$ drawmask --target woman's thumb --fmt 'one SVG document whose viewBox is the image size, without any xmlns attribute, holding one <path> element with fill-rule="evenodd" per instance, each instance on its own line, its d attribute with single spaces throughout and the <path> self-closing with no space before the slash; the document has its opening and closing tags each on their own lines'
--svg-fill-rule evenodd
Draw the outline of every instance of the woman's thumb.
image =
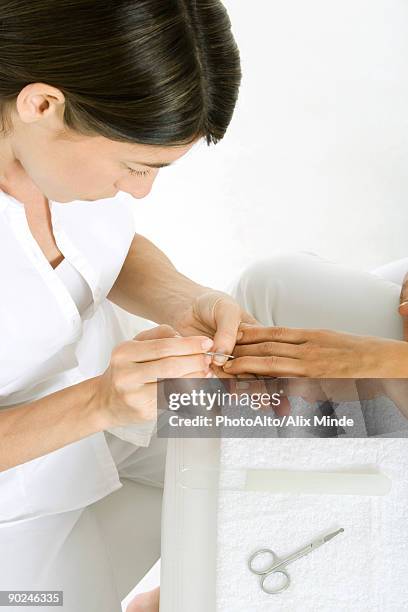
<svg viewBox="0 0 408 612">
<path fill-rule="evenodd" d="M 155 326 L 150 329 L 144 330 L 137 334 L 133 339 L 138 341 L 145 340 L 152 340 L 164 338 L 168 338 L 180 336 L 180 334 L 172 326 L 165 324 Z"/>
</svg>

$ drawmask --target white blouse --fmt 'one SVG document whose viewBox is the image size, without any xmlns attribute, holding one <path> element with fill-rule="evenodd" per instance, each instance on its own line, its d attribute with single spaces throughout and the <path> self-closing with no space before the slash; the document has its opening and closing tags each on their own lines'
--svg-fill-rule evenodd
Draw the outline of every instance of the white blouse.
<svg viewBox="0 0 408 612">
<path fill-rule="evenodd" d="M 78 271 L 65 257 L 55 269 L 55 271 L 69 292 L 81 316 L 86 309 L 86 308 L 91 305 L 93 299 L 91 291 L 83 276 Z"/>
<path fill-rule="evenodd" d="M 55 241 L 66 260 L 54 270 L 31 233 L 22 203 L 4 192 L 0 193 L 0 408 L 35 400 L 104 372 L 108 365 L 113 347 L 126 338 L 113 306 L 106 298 L 120 271 L 135 233 L 132 201 L 121 194 L 114 198 L 92 202 L 50 203 L 51 218 Z M 48 454 L 0 473 L 0 527 L 16 522 L 83 507 L 122 487 L 116 467 L 103 432 L 99 432 Z M 150 434 L 142 429 L 137 444 L 148 446 Z"/>
</svg>

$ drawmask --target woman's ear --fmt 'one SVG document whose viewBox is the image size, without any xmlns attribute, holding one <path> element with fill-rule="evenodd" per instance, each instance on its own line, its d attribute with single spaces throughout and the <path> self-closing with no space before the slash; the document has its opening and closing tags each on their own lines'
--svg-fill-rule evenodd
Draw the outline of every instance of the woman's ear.
<svg viewBox="0 0 408 612">
<path fill-rule="evenodd" d="M 59 89 L 42 83 L 31 83 L 23 88 L 20 92 L 16 100 L 16 110 L 21 121 L 25 123 L 32 123 L 38 121 L 51 115 L 60 114 L 65 102 L 65 96 Z"/>
</svg>

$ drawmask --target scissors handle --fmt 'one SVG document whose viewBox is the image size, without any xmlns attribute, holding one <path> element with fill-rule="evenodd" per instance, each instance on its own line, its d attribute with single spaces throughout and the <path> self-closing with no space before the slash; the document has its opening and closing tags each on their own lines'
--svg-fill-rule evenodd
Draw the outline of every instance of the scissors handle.
<svg viewBox="0 0 408 612">
<path fill-rule="evenodd" d="M 277 556 L 275 552 L 270 549 L 264 548 L 266 549 L 261 549 L 252 554 L 248 561 L 248 566 L 251 572 L 260 576 L 260 584 L 263 591 L 268 594 L 276 594 L 281 592 L 288 588 L 290 584 L 290 578 L 288 573 L 282 566 L 284 561 Z M 261 569 L 254 568 L 254 561 L 260 556 L 271 556 L 271 561 Z M 277 586 L 271 587 L 267 586 L 271 576 L 276 577 L 279 573 L 283 578 Z"/>
<path fill-rule="evenodd" d="M 290 577 L 285 568 L 286 565 L 308 554 L 317 548 L 329 541 L 340 533 L 344 532 L 344 528 L 340 528 L 333 532 L 326 535 L 327 536 L 317 538 L 307 545 L 299 549 L 290 555 L 284 558 L 280 558 L 270 549 L 260 549 L 252 554 L 248 561 L 248 566 L 251 572 L 260 576 L 260 582 L 262 590 L 268 594 L 274 594 L 282 592 L 289 587 L 291 581 Z M 261 555 L 269 555 L 273 560 L 261 569 L 254 568 L 254 561 Z M 275 576 L 280 573 L 284 578 L 282 582 L 273 588 L 269 588 L 266 582 L 270 576 Z"/>
<path fill-rule="evenodd" d="M 277 569 L 269 572 L 261 577 L 260 582 L 262 590 L 267 594 L 277 594 L 287 589 L 290 585 L 290 577 L 288 573 L 285 569 Z M 280 574 L 282 578 L 280 582 L 277 586 L 268 588 L 267 580 L 272 576 L 275 577 Z"/>
<path fill-rule="evenodd" d="M 279 560 L 276 554 L 270 549 L 264 548 L 266 549 L 261 549 L 257 551 L 251 555 L 248 561 L 248 566 L 251 572 L 257 575 L 262 576 L 268 574 L 276 564 Z M 254 562 L 257 558 L 261 556 L 266 556 L 264 555 L 269 555 L 272 559 L 267 566 L 262 569 L 256 569 L 254 566 Z"/>
</svg>

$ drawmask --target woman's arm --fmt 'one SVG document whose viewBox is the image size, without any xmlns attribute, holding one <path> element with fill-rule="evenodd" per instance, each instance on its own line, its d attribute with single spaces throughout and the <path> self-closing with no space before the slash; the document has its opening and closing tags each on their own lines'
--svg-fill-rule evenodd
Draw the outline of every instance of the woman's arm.
<svg viewBox="0 0 408 612">
<path fill-rule="evenodd" d="M 184 335 L 204 334 L 214 338 L 213 351 L 230 354 L 235 344 L 238 326 L 242 322 L 257 324 L 253 316 L 243 310 L 237 302 L 229 295 L 198 284 L 178 272 L 166 255 L 144 237 L 136 234 L 120 273 L 108 296 L 110 300 L 127 311 L 159 323 L 168 323 Z M 218 363 L 223 363 L 222 358 L 218 358 Z"/>
<path fill-rule="evenodd" d="M 188 308 L 192 300 L 211 289 L 201 286 L 178 272 L 172 263 L 162 251 L 147 239 L 136 233 L 120 273 L 107 297 L 114 303 L 131 313 L 159 323 L 167 323 L 174 325 L 181 310 Z"/>
<path fill-rule="evenodd" d="M 43 455 L 102 430 L 103 426 L 99 413 L 92 402 L 95 390 L 95 377 L 49 395 L 43 398 L 27 404 L 0 409 L 0 472 Z"/>
<path fill-rule="evenodd" d="M 151 421 L 157 417 L 157 378 L 202 377 L 208 374 L 210 359 L 205 353 L 212 347 L 212 341 L 205 336 L 181 337 L 169 326 L 163 325 L 139 333 L 133 340 L 120 343 L 113 350 L 109 366 L 103 374 L 51 394 L 31 403 L 0 409 L 0 472 L 51 452 L 66 445 L 108 428 Z"/>
</svg>

